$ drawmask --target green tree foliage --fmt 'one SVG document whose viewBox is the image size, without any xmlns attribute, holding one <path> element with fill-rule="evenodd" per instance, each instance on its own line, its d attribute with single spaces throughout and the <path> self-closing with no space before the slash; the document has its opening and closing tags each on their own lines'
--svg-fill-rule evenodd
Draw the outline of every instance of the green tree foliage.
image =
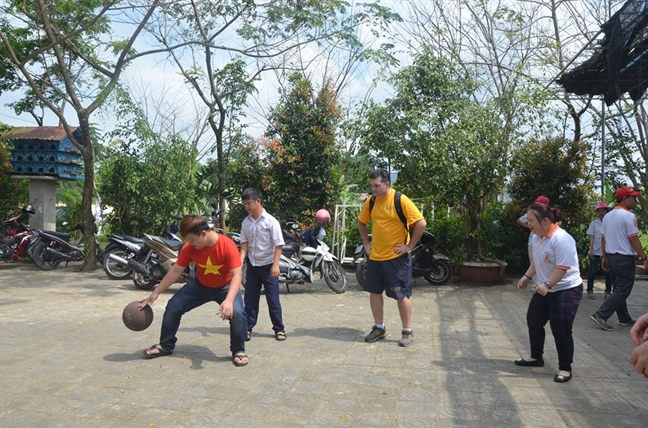
<svg viewBox="0 0 648 428">
<path fill-rule="evenodd" d="M 436 56 L 427 48 L 414 59 L 413 65 L 403 68 L 390 79 L 394 86 L 395 96 L 380 105 L 372 104 L 364 123 L 360 125 L 366 150 L 373 150 L 394 170 L 398 171 L 397 187 L 412 197 L 432 197 L 440 204 L 463 208 L 467 218 L 470 234 L 466 250 L 468 256 L 472 258 L 483 257 L 483 248 L 480 240 L 481 216 L 487 200 L 498 193 L 506 173 L 507 161 L 507 143 L 503 142 L 499 117 L 491 106 L 474 102 L 474 95 L 481 90 L 469 73 L 449 59 Z"/>
<path fill-rule="evenodd" d="M 279 104 L 270 115 L 271 124 L 265 136 L 274 139 L 268 147 L 268 160 L 272 179 L 265 190 L 269 193 L 268 203 L 276 213 L 284 217 L 298 218 L 308 211 L 314 212 L 321 208 L 332 210 L 336 202 L 339 188 L 339 166 L 341 159 L 341 150 L 336 141 L 335 134 L 339 113 L 335 96 L 328 83 L 316 94 L 309 80 L 299 73 L 290 77 L 290 87 L 282 93 Z"/>
<path fill-rule="evenodd" d="M 171 224 L 174 215 L 187 213 L 196 201 L 194 171 L 186 167 L 192 163 L 192 156 L 185 141 L 173 138 L 167 141 L 142 141 L 138 148 L 126 141 L 120 142 L 106 150 L 105 158 L 98 169 L 99 193 L 102 197 L 102 208 L 111 209 L 106 218 L 106 225 L 111 232 L 140 236 L 144 233 L 158 234 L 161 226 Z"/>
</svg>

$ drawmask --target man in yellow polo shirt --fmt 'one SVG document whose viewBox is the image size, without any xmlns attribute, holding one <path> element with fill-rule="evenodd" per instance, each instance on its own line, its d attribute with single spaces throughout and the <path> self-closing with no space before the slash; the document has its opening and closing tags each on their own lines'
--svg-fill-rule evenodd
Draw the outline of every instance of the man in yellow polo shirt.
<svg viewBox="0 0 648 428">
<path fill-rule="evenodd" d="M 399 312 L 402 323 L 402 338 L 398 341 L 399 346 L 411 346 L 414 338 L 411 327 L 412 309 L 412 269 L 410 252 L 419 240 L 427 223 L 421 213 L 407 196 L 401 194 L 400 205 L 411 234 L 405 226 L 398 213 L 394 202 L 396 191 L 392 189 L 389 173 L 385 170 L 379 169 L 370 174 L 370 179 L 374 200 L 372 208 L 371 197 L 366 200 L 358 218 L 358 227 L 368 258 L 364 289 L 370 293 L 370 305 L 375 323 L 371 331 L 364 339 L 368 342 L 374 342 L 385 338 L 387 334 L 383 318 L 383 291 L 389 297 L 397 300 Z M 370 241 L 367 228 L 368 222 L 372 222 L 372 241 Z"/>
</svg>

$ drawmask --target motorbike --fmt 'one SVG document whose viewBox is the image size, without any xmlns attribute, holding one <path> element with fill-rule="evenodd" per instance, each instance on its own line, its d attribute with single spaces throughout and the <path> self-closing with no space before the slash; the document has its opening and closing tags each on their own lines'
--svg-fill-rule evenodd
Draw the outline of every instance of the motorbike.
<svg viewBox="0 0 648 428">
<path fill-rule="evenodd" d="M 290 227 L 296 231 L 297 225 L 293 222 L 282 223 L 282 229 L 285 243 L 279 263 L 280 272 L 279 277 L 279 282 L 285 284 L 288 292 L 290 292 L 289 285 L 297 283 L 311 283 L 318 279 L 315 275 L 318 271 L 329 287 L 336 293 L 345 293 L 348 283 L 346 273 L 338 259 L 329 251 L 329 247 L 322 241 L 318 241 L 318 247 L 303 246 L 300 248 L 299 240 L 293 235 L 285 230 L 284 227 Z M 243 287 L 245 283 L 246 260 L 243 267 L 244 276 L 243 281 Z"/>
<path fill-rule="evenodd" d="M 132 270 L 132 279 L 134 284 L 138 289 L 145 290 L 151 290 L 160 282 L 172 266 L 176 263 L 181 249 L 184 244 L 181 240 L 176 241 L 153 235 L 145 234 L 143 238 L 143 246 L 133 257 L 126 259 L 114 253 L 109 255 L 110 259 L 125 266 L 129 266 Z M 177 282 L 186 282 L 195 275 L 193 268 L 189 265 L 181 277 Z"/>
<path fill-rule="evenodd" d="M 1 225 L 5 230 L 4 236 L 0 236 L 0 260 L 19 260 L 28 256 L 28 249 L 32 241 L 34 233 L 30 228 L 28 224 L 30 214 L 36 214 L 32 205 L 25 205 L 22 209 L 20 214 L 2 222 Z"/>
<path fill-rule="evenodd" d="M 61 262 L 66 262 L 66 266 L 70 261 L 84 261 L 84 255 L 83 234 L 75 244 L 70 243 L 71 234 L 67 233 L 62 233 L 37 229 L 35 232 L 35 240 L 29 251 L 30 256 L 36 265 L 43 270 L 52 270 L 58 267 Z M 97 240 L 95 234 L 96 258 L 98 262 L 103 263 L 103 253 Z M 83 232 L 84 224 L 80 222 L 72 228 L 72 231 L 79 230 Z"/>
<path fill-rule="evenodd" d="M 112 279 L 119 280 L 124 280 L 131 277 L 133 268 L 126 263 L 120 263 L 109 256 L 115 255 L 125 260 L 128 260 L 136 255 L 144 245 L 143 239 L 134 237 L 127 235 L 110 234 L 108 238 L 109 243 L 104 251 L 103 268 L 107 276 Z"/>
<path fill-rule="evenodd" d="M 438 240 L 431 232 L 424 231 L 418 243 L 411 251 L 412 263 L 412 278 L 424 277 L 427 282 L 433 285 L 442 285 L 447 283 L 451 278 L 453 274 L 453 267 L 452 263 L 448 257 L 442 254 L 434 252 L 438 246 Z M 367 258 L 364 246 L 361 242 L 356 248 L 354 255 L 354 259 L 357 263 L 356 268 L 356 279 L 361 286 L 364 286 L 366 272 Z"/>
</svg>

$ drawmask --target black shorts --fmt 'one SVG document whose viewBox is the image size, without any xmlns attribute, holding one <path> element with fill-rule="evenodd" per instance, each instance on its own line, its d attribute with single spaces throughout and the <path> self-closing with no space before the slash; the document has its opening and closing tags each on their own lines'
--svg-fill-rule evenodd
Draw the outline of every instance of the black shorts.
<svg viewBox="0 0 648 428">
<path fill-rule="evenodd" d="M 376 294 L 382 294 L 385 290 L 387 296 L 398 300 L 412 296 L 412 274 L 411 255 L 407 254 L 387 261 L 378 261 L 368 260 L 367 264 L 364 290 Z"/>
</svg>

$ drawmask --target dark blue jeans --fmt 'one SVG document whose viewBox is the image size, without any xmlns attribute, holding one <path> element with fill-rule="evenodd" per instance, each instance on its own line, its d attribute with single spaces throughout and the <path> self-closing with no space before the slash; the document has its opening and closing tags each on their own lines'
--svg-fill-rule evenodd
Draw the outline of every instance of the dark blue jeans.
<svg viewBox="0 0 648 428">
<path fill-rule="evenodd" d="M 597 256 L 595 255 L 593 259 L 589 258 L 589 267 L 587 287 L 587 292 L 592 294 L 593 290 L 594 281 L 600 262 L 601 256 Z M 608 271 L 604 271 L 605 279 L 605 293 L 610 294 L 612 290 L 612 279 L 610 274 Z"/>
<path fill-rule="evenodd" d="M 202 286 L 195 277 L 186 284 L 169 300 L 164 314 L 160 339 L 161 346 L 168 351 L 173 351 L 177 341 L 176 334 L 178 330 L 182 316 L 186 313 L 208 302 L 214 301 L 220 305 L 225 299 L 230 289 L 230 285 L 220 288 L 213 288 Z M 233 303 L 233 315 L 230 321 L 230 351 L 234 354 L 245 352 L 245 343 L 247 328 L 247 322 L 240 292 L 236 296 Z"/>
<path fill-rule="evenodd" d="M 531 353 L 531 358 L 536 359 L 543 358 L 545 338 L 545 325 L 549 321 L 558 354 L 559 364 L 559 370 L 571 372 L 572 368 L 571 364 L 573 360 L 574 346 L 572 331 L 573 324 L 583 293 L 583 284 L 577 287 L 557 292 L 549 293 L 545 296 L 534 293 L 530 302 L 527 313 L 527 322 L 529 334 Z"/>
<path fill-rule="evenodd" d="M 245 291 L 244 302 L 245 300 L 245 311 L 247 315 L 247 327 L 250 332 L 257 325 L 259 311 L 260 293 L 263 284 L 270 317 L 275 333 L 285 331 L 284 325 L 282 319 L 282 308 L 280 302 L 279 282 L 277 278 L 270 275 L 271 265 L 259 266 L 254 266 L 248 262 L 247 265 Z"/>
<path fill-rule="evenodd" d="M 615 254 L 607 254 L 608 266 L 615 288 L 614 292 L 599 308 L 595 314 L 606 321 L 616 311 L 619 322 L 630 322 L 632 318 L 629 313 L 626 302 L 633 288 L 635 279 L 635 269 L 634 256 Z"/>
</svg>

